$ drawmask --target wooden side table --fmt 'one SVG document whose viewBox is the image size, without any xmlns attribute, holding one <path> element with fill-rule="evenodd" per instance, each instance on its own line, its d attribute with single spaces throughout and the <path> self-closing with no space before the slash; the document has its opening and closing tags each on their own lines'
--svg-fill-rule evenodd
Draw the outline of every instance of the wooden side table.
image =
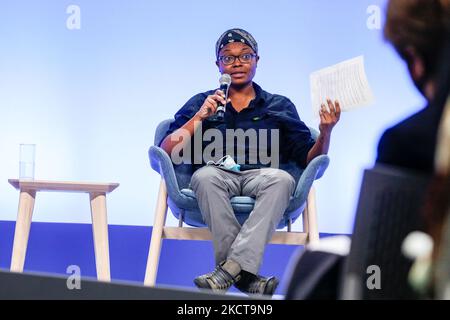
<svg viewBox="0 0 450 320">
<path fill-rule="evenodd" d="M 110 272 L 109 248 L 107 216 L 106 201 L 106 194 L 111 192 L 120 185 L 117 183 L 96 183 L 74 182 L 62 182 L 35 180 L 28 180 L 8 179 L 10 184 L 20 191 L 18 211 L 14 237 L 13 250 L 10 270 L 16 272 L 23 272 L 26 253 L 36 193 L 40 191 L 75 192 L 88 193 L 90 197 L 90 203 L 92 220 L 93 232 L 97 278 L 102 281 L 111 281 Z"/>
</svg>

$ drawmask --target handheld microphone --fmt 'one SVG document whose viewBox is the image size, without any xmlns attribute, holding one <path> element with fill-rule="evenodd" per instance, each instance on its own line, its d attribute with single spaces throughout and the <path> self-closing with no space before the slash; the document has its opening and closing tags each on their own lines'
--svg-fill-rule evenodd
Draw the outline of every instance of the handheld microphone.
<svg viewBox="0 0 450 320">
<path fill-rule="evenodd" d="M 229 87 L 231 83 L 231 76 L 228 74 L 222 74 L 222 75 L 219 80 L 220 86 L 220 90 L 224 92 L 225 96 L 225 101 L 227 101 L 228 97 L 228 93 Z M 224 115 L 226 108 L 226 106 L 221 103 L 219 103 L 216 112 L 216 116 L 218 120 L 222 120 L 224 119 Z"/>
</svg>

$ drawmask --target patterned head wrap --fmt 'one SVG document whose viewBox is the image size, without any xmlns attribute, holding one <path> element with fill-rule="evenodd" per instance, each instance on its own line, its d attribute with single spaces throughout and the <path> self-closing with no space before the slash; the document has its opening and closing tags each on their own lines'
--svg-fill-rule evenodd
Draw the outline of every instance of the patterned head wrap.
<svg viewBox="0 0 450 320">
<path fill-rule="evenodd" d="M 230 43 L 237 42 L 241 42 L 247 45 L 258 55 L 258 45 L 256 41 L 250 33 L 242 29 L 235 28 L 225 31 L 216 42 L 216 57 L 218 60 L 220 50 L 225 46 Z"/>
</svg>

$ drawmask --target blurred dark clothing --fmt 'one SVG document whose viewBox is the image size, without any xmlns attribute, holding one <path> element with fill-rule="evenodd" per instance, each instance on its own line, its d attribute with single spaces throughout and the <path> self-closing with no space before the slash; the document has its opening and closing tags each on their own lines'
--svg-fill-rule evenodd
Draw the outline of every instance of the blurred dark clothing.
<svg viewBox="0 0 450 320">
<path fill-rule="evenodd" d="M 450 38 L 447 38 L 441 55 L 438 74 L 435 79 L 436 94 L 434 98 L 427 107 L 385 131 L 379 142 L 378 149 L 377 163 L 393 165 L 426 173 L 430 173 L 434 172 L 434 160 L 437 141 L 437 136 L 444 107 L 450 91 Z"/>
<path fill-rule="evenodd" d="M 437 139 L 438 128 L 442 112 L 442 107 L 430 105 L 394 126 L 386 130 L 382 136 L 378 145 L 378 154 L 376 162 L 405 168 L 423 172 L 431 173 L 434 169 L 434 157 Z"/>
</svg>

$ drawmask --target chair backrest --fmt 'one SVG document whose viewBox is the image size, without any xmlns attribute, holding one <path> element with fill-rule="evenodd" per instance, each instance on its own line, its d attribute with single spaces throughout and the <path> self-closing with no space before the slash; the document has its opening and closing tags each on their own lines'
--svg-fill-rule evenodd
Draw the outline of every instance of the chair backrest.
<svg viewBox="0 0 450 320">
<path fill-rule="evenodd" d="M 174 168 L 177 179 L 178 184 L 180 189 L 188 188 L 193 171 L 192 165 L 188 164 L 183 164 L 179 165 L 175 165 Z M 165 137 L 170 125 L 174 120 L 172 119 L 168 119 L 163 121 L 158 125 L 155 133 L 154 142 L 155 147 L 159 145 Z M 299 167 L 294 161 L 288 163 L 280 164 L 280 168 L 286 171 L 291 174 L 294 178 L 296 183 L 297 184 L 300 177 L 303 172 L 303 168 Z M 319 133 L 315 128 L 309 127 L 313 140 L 317 140 Z"/>
<path fill-rule="evenodd" d="M 190 183 L 191 177 L 193 173 L 193 169 L 191 164 L 182 164 L 180 165 L 174 165 L 174 169 L 178 184 L 180 190 L 188 187 Z M 154 146 L 159 146 L 159 145 L 165 137 L 170 125 L 174 120 L 172 119 L 166 119 L 160 123 L 157 127 L 155 134 L 154 141 Z"/>
<path fill-rule="evenodd" d="M 396 168 L 378 165 L 374 168 L 365 171 L 360 192 L 350 252 L 344 267 L 340 297 L 344 299 L 409 299 L 416 298 L 416 295 L 410 287 L 407 278 L 412 262 L 401 253 L 401 246 L 406 236 L 413 230 L 424 230 L 424 224 L 421 214 L 421 210 L 430 177 Z M 376 285 L 380 279 L 381 289 Z"/>
<path fill-rule="evenodd" d="M 169 130 L 170 124 L 175 120 L 171 119 L 167 119 L 158 124 L 158 125 L 155 132 L 154 143 L 155 146 L 159 146 L 159 145 L 165 137 L 168 130 Z"/>
</svg>

